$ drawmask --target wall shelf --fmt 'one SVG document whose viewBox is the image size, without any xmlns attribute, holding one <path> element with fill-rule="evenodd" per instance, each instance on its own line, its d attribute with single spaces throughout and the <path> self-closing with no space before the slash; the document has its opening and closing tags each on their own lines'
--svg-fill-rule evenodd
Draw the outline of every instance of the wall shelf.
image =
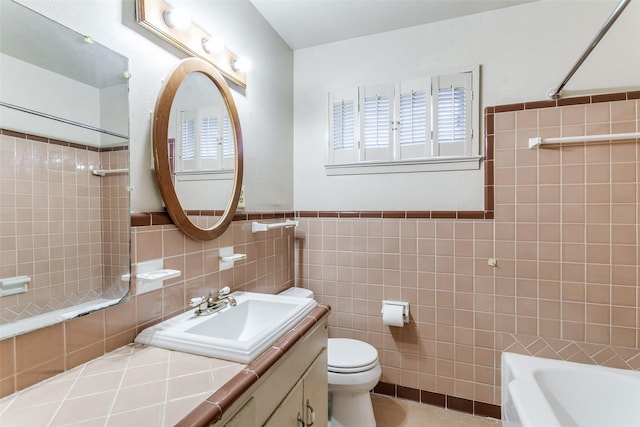
<svg viewBox="0 0 640 427">
<path fill-rule="evenodd" d="M 161 270 L 151 271 L 145 273 L 137 274 L 136 278 L 140 281 L 147 282 L 153 282 L 159 280 L 166 280 L 172 278 L 178 277 L 181 275 L 181 271 L 177 270 L 169 269 L 165 269 Z"/>
<path fill-rule="evenodd" d="M 256 222 L 252 222 L 252 233 L 269 231 L 273 229 L 284 228 L 297 227 L 299 224 L 299 222 L 295 220 L 286 220 L 285 222 L 277 223 L 272 223 L 268 224 Z"/>
<path fill-rule="evenodd" d="M 19 276 L 1 279 L 0 280 L 0 297 L 5 296 L 28 292 L 27 291 L 28 284 L 31 280 L 31 276 Z"/>
</svg>

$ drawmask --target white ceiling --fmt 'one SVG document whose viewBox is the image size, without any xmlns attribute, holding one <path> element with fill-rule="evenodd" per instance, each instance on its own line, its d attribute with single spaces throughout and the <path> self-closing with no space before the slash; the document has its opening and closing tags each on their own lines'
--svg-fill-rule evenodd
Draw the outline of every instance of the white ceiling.
<svg viewBox="0 0 640 427">
<path fill-rule="evenodd" d="M 293 50 L 324 44 L 347 39 L 474 14 L 496 9 L 527 3 L 535 0 L 249 0 Z"/>
</svg>

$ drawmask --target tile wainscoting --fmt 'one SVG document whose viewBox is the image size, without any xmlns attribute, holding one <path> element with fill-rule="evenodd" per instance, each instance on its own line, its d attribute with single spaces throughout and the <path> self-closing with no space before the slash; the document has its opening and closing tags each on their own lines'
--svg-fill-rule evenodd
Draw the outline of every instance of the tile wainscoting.
<svg viewBox="0 0 640 427">
<path fill-rule="evenodd" d="M 129 270 L 129 194 L 126 190 L 128 174 L 115 174 L 102 177 L 93 176 L 91 171 L 97 169 L 127 169 L 129 165 L 129 153 L 127 145 L 102 148 L 4 129 L 0 129 L 0 234 L 0 279 L 26 275 L 31 278 L 25 293 L 4 296 L 0 301 L 0 322 L 11 322 L 106 298 L 110 299 L 125 295 L 121 278 Z"/>
<path fill-rule="evenodd" d="M 640 91 L 490 107 L 485 110 L 485 210 L 477 213 L 298 211 L 296 284 L 313 290 L 319 302 L 331 305 L 330 336 L 359 338 L 377 347 L 383 370 L 381 382 L 414 396 L 426 392 L 461 400 L 468 410 L 478 402 L 496 406 L 500 404 L 500 354 L 506 351 L 640 370 L 640 294 L 638 290 L 640 250 L 640 154 L 636 140 L 528 148 L 530 136 L 561 136 L 637 132 L 640 128 Z M 410 301 L 412 322 L 402 328 L 384 327 L 380 313 L 382 299 Z M 495 268 L 488 265 L 490 257 L 498 260 Z"/>
<path fill-rule="evenodd" d="M 190 298 L 203 295 L 208 291 L 229 285 L 233 290 L 244 290 L 271 293 L 276 293 L 294 284 L 294 229 L 281 229 L 252 234 L 250 221 L 294 217 L 293 212 L 238 214 L 227 231 L 218 239 L 208 242 L 195 241 L 182 234 L 164 213 L 131 214 L 131 251 L 132 277 L 135 277 L 135 263 L 158 258 L 163 258 L 165 268 L 174 268 L 182 271 L 182 276 L 165 282 L 162 289 L 135 296 L 135 279 L 132 280 L 132 291 L 125 301 L 116 306 L 29 333 L 0 341 L 0 397 L 6 396 L 132 342 L 138 332 L 147 327 L 187 310 Z M 234 246 L 237 252 L 247 254 L 247 259 L 236 263 L 234 269 L 218 272 L 218 249 L 225 246 Z"/>
<path fill-rule="evenodd" d="M 402 397 L 443 398 L 458 408 L 494 414 L 500 402 L 500 355 L 503 350 L 640 370 L 640 296 L 638 292 L 640 165 L 637 141 L 528 149 L 528 137 L 638 131 L 640 92 L 490 107 L 485 110 L 485 211 L 474 212 L 325 212 L 245 213 L 237 215 L 229 230 L 216 241 L 204 243 L 185 238 L 162 213 L 132 215 L 132 263 L 162 257 L 166 268 L 180 269 L 184 275 L 166 283 L 163 289 L 136 296 L 115 307 L 25 335 L 0 342 L 0 395 L 5 395 L 131 342 L 139 330 L 185 310 L 188 299 L 220 284 L 272 293 L 294 284 L 312 289 L 320 303 L 331 305 L 330 336 L 359 338 L 377 347 L 383 369 L 381 388 Z M 412 322 L 401 329 L 382 326 L 381 299 L 399 299 L 411 302 Z M 251 234 L 250 221 L 294 216 L 300 220 L 301 227 Z M 249 257 L 232 270 L 217 272 L 217 249 L 231 245 Z M 490 257 L 498 260 L 495 268 L 486 264 Z"/>
</svg>

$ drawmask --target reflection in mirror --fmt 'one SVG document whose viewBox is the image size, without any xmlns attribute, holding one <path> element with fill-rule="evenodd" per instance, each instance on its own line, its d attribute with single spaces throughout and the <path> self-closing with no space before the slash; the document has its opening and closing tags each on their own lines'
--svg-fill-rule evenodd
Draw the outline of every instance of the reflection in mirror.
<svg viewBox="0 0 640 427">
<path fill-rule="evenodd" d="M 0 339 L 30 331 L 117 303 L 129 292 L 129 209 L 128 178 L 129 157 L 128 144 L 128 59 L 87 38 L 11 0 L 1 0 L 0 5 L 0 207 Z"/>
<path fill-rule="evenodd" d="M 187 235 L 198 240 L 211 240 L 223 233 L 233 219 L 239 198 L 242 179 L 242 139 L 238 115 L 233 98 L 225 81 L 212 65 L 202 59 L 188 58 L 179 63 L 165 82 L 157 101 L 154 117 L 153 142 L 156 175 L 165 206 L 174 223 Z"/>
<path fill-rule="evenodd" d="M 224 212 L 233 191 L 235 163 L 235 147 L 230 116 L 224 100 L 214 83 L 202 72 L 193 72 L 187 76 L 180 85 L 173 101 L 169 121 L 169 144 L 176 144 L 170 147 L 170 164 L 176 193 L 182 207 L 187 213 L 209 211 L 214 221 Z"/>
</svg>

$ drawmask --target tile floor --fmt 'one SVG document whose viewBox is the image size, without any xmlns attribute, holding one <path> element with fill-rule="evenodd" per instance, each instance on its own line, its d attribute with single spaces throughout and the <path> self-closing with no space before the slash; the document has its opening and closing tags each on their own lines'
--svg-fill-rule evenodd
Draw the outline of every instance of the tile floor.
<svg viewBox="0 0 640 427">
<path fill-rule="evenodd" d="M 500 421 L 492 418 L 479 417 L 464 413 L 402 399 L 398 399 L 378 394 L 372 394 L 372 400 L 377 427 L 481 427 L 497 427 L 502 425 Z"/>
</svg>

